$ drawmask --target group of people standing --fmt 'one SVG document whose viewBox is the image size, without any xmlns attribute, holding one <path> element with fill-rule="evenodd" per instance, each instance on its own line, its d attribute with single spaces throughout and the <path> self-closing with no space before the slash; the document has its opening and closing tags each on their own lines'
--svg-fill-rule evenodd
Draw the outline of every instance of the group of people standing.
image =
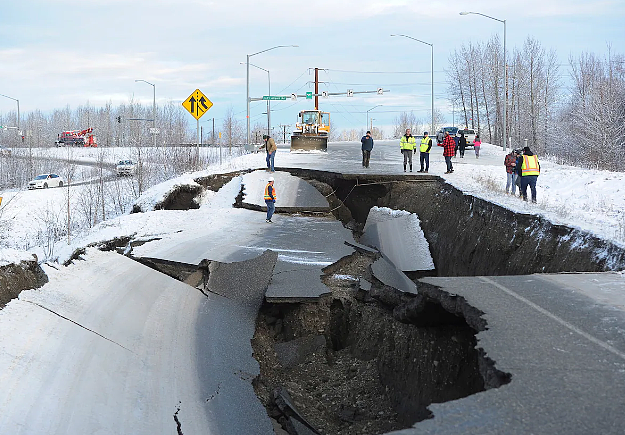
<svg viewBox="0 0 625 435">
<path fill-rule="evenodd" d="M 527 188 L 529 185 L 531 192 L 531 199 L 532 203 L 537 203 L 537 198 L 536 185 L 538 177 L 540 173 L 540 166 L 537 156 L 533 153 L 529 147 L 524 147 L 523 150 L 516 149 L 511 151 L 504 159 L 504 163 L 507 175 L 506 193 L 516 194 L 516 187 L 519 186 L 519 193 L 525 201 L 528 201 L 527 194 Z"/>
</svg>

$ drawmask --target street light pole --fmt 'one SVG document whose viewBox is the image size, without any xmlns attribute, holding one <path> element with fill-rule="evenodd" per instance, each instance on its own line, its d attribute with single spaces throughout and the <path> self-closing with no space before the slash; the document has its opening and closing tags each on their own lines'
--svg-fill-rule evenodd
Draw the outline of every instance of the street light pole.
<svg viewBox="0 0 625 435">
<path fill-rule="evenodd" d="M 249 146 L 250 144 L 250 107 L 249 84 L 249 75 L 250 57 L 254 56 L 258 54 L 278 48 L 289 47 L 298 47 L 298 45 L 281 45 L 273 47 L 251 54 L 247 54 L 247 71 L 246 73 L 247 77 L 246 81 L 247 85 L 246 95 L 247 115 L 246 114 L 247 120 L 247 141 L 246 145 Z"/>
<path fill-rule="evenodd" d="M 271 128 L 270 113 L 270 100 L 267 100 L 267 118 L 268 116 L 267 123 L 268 121 L 267 128 L 267 135 L 270 135 Z M 271 96 L 270 77 L 270 71 L 259 66 L 250 63 L 249 66 L 253 66 L 266 72 L 267 72 L 268 76 L 268 90 L 269 94 L 267 95 Z M 243 64 L 242 61 L 241 64 Z"/>
<path fill-rule="evenodd" d="M 431 48 L 431 130 L 430 134 L 434 134 L 433 133 L 435 129 L 434 116 L 434 55 L 433 44 L 422 41 L 413 37 L 401 34 L 396 34 L 391 35 L 392 36 L 402 36 L 430 46 Z"/>
<path fill-rule="evenodd" d="M 499 19 L 477 12 L 468 12 L 464 11 L 459 13 L 462 15 L 467 15 L 471 14 L 480 15 L 490 19 L 498 21 L 502 23 L 504 27 L 503 34 L 503 53 L 504 59 L 503 63 L 504 73 L 504 84 L 503 88 L 504 96 L 503 127 L 503 151 L 506 151 L 507 145 L 507 112 L 508 104 L 507 81 L 507 75 L 506 52 L 506 20 Z"/>
<path fill-rule="evenodd" d="M 145 80 L 139 79 L 138 79 L 134 81 L 137 82 L 144 82 L 152 86 L 153 88 L 153 133 L 154 147 L 156 147 L 156 129 L 155 124 L 156 118 L 156 114 L 155 93 L 155 85 Z"/>
<path fill-rule="evenodd" d="M 19 99 L 14 98 L 6 95 L 0 94 L 0 96 L 10 99 L 11 99 L 17 102 L 17 127 L 18 135 L 21 135 L 20 130 L 20 112 Z"/>
<path fill-rule="evenodd" d="M 366 112 L 367 116 L 367 119 L 366 126 L 369 127 L 369 120 L 368 115 L 369 111 L 370 111 L 378 107 L 383 106 L 381 105 L 377 105 L 373 107 L 372 108 L 367 110 Z"/>
</svg>

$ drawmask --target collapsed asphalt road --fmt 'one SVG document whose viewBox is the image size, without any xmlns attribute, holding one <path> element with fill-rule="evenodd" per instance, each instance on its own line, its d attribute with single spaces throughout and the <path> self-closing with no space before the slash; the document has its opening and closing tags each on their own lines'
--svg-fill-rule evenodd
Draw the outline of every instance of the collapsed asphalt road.
<svg viewBox="0 0 625 435">
<path fill-rule="evenodd" d="M 625 346 L 623 310 L 588 294 L 598 294 L 614 277 L 605 274 L 577 275 L 573 282 L 547 276 L 479 277 L 442 276 L 468 248 L 464 239 L 455 238 L 457 249 L 444 249 L 448 241 L 426 209 L 419 216 L 423 234 L 430 246 L 435 270 L 408 273 L 419 280 L 407 282 L 384 253 L 355 243 L 364 228 L 363 214 L 371 206 L 395 205 L 412 189 L 437 182 L 430 179 L 425 183 L 383 179 L 355 183 L 353 178 L 327 173 L 307 176 L 341 221 L 321 210 L 301 207 L 296 215 L 279 214 L 274 225 L 265 224 L 262 211 L 231 207 L 240 193 L 241 179 L 235 177 L 203 206 L 184 215 L 185 223 L 164 237 L 134 244 L 132 261 L 114 253 L 89 252 L 55 277 L 39 292 L 27 292 L 3 311 L 1 317 L 29 315 L 20 325 L 31 333 L 21 348 L 3 346 L 10 358 L 1 360 L 4 390 L 0 427 L 15 433 L 91 433 L 97 428 L 116 433 L 276 433 L 286 428 L 297 433 L 377 433 L 399 429 L 403 433 L 617 433 L 623 425 L 622 400 Z M 599 269 L 607 265 L 589 249 L 551 257 L 551 268 L 568 258 L 579 258 Z M 476 270 L 492 268 L 477 254 L 463 257 Z M 42 315 L 54 318 L 54 326 L 41 335 Z M 543 252 L 528 235 L 523 238 L 527 251 Z M 480 225 L 502 218 L 492 207 Z M 229 223 L 229 229 L 204 224 L 210 218 Z M 498 268 L 515 265 L 491 255 Z M 437 213 L 458 213 L 458 198 L 448 201 L 457 206 Z M 355 193 L 354 183 L 375 193 Z M 466 265 L 447 275 L 466 275 Z M 254 303 L 237 291 L 248 288 Z M 380 246 L 393 246 L 392 240 L 381 240 Z M 79 299 L 67 286 L 81 290 Z M 379 231 L 377 238 L 397 231 Z M 283 426 L 275 430 L 270 417 Z M 266 300 L 258 311 L 262 291 Z M 403 190 L 386 189 L 392 184 Z"/>
</svg>

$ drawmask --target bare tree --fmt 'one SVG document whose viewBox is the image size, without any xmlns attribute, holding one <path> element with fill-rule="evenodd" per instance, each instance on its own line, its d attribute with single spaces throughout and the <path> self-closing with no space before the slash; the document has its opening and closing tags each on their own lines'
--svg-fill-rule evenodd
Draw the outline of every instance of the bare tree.
<svg viewBox="0 0 625 435">
<path fill-rule="evenodd" d="M 418 126 L 423 123 L 417 119 L 412 111 L 410 112 L 403 112 L 395 118 L 394 123 L 393 138 L 399 138 L 405 134 L 406 129 L 410 128 L 411 130 L 416 131 Z"/>
<path fill-rule="evenodd" d="M 223 127 L 224 135 L 223 139 L 228 146 L 229 150 L 229 154 L 232 154 L 232 145 L 239 145 L 243 143 L 243 122 L 236 118 L 234 111 L 232 107 L 230 107 L 225 114 L 222 127 Z"/>
</svg>

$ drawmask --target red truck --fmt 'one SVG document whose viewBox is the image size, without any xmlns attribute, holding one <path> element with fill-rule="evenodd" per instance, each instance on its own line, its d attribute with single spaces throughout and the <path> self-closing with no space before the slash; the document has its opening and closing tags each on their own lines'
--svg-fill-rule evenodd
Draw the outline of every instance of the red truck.
<svg viewBox="0 0 625 435">
<path fill-rule="evenodd" d="M 76 146 L 93 147 L 97 147 L 96 137 L 92 134 L 93 128 L 87 128 L 89 129 L 81 130 L 63 131 L 58 135 L 58 139 L 55 143 L 57 147 L 66 146 Z"/>
</svg>

